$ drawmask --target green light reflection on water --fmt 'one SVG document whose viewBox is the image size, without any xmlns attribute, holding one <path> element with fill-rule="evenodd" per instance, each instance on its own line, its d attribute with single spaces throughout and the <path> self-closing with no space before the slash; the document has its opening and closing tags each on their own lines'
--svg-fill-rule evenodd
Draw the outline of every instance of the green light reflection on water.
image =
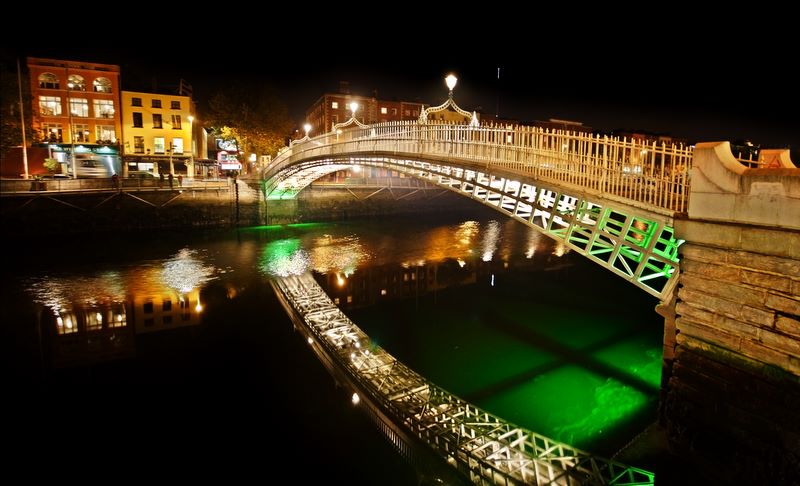
<svg viewBox="0 0 800 486">
<path fill-rule="evenodd" d="M 262 253 L 259 263 L 259 267 L 261 271 L 270 275 L 283 277 L 291 275 L 299 275 L 303 273 L 308 269 L 309 263 L 308 255 L 301 248 L 301 240 L 296 238 L 271 241 L 266 244 Z"/>
<path fill-rule="evenodd" d="M 580 448 L 595 449 L 605 435 L 645 407 L 649 401 L 646 395 L 612 378 L 603 377 L 578 366 L 566 365 L 545 373 L 521 385 L 486 398 L 478 405 L 497 412 L 506 419 L 544 435 Z"/>
</svg>

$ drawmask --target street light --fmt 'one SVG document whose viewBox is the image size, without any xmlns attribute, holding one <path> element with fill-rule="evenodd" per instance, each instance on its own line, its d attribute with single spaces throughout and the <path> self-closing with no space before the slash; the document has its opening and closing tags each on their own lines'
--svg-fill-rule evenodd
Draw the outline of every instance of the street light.
<svg viewBox="0 0 800 486">
<path fill-rule="evenodd" d="M 435 113 L 442 112 L 450 108 L 457 113 L 462 116 L 467 120 L 470 127 L 479 127 L 479 121 L 476 112 L 470 113 L 460 108 L 453 99 L 453 91 L 457 83 L 458 79 L 454 74 L 450 73 L 445 77 L 445 82 L 449 90 L 448 99 L 440 105 L 426 108 L 421 111 L 418 121 L 421 124 L 427 124 L 429 115 Z"/>
<path fill-rule="evenodd" d="M 359 104 L 358 103 L 354 101 L 349 104 L 350 109 L 352 113 L 352 118 L 356 119 L 355 118 L 355 114 L 359 106 Z"/>
<path fill-rule="evenodd" d="M 451 73 L 445 79 L 446 84 L 449 90 L 449 97 L 453 97 L 453 91 L 457 83 L 458 79 L 455 75 Z"/>
<path fill-rule="evenodd" d="M 308 138 L 310 132 L 312 127 L 309 123 L 305 123 L 303 126 L 303 128 L 305 132 L 305 137 Z"/>
</svg>

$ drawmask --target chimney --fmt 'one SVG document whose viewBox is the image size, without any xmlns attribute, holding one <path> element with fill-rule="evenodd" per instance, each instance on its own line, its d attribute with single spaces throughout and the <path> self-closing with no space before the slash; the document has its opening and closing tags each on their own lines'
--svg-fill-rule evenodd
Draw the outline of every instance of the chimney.
<svg viewBox="0 0 800 486">
<path fill-rule="evenodd" d="M 349 81 L 340 81 L 339 84 L 339 93 L 342 94 L 350 94 L 350 90 Z"/>
<path fill-rule="evenodd" d="M 377 89 L 373 89 L 372 95 L 373 99 L 378 99 L 378 91 Z"/>
</svg>

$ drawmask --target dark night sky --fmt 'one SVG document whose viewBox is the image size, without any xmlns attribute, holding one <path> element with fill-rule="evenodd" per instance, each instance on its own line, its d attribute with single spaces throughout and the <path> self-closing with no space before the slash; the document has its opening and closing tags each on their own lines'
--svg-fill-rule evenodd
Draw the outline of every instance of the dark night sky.
<svg viewBox="0 0 800 486">
<path fill-rule="evenodd" d="M 357 45 L 332 47 L 280 44 L 274 49 L 252 50 L 209 47 L 187 56 L 164 55 L 159 47 L 69 50 L 60 48 L 4 49 L 4 54 L 64 58 L 121 64 L 124 88 L 139 88 L 150 85 L 155 75 L 160 83 L 169 84 L 182 77 L 194 86 L 195 98 L 202 102 L 218 87 L 237 79 L 249 84 L 269 83 L 279 92 L 299 126 L 306 108 L 324 92 L 337 91 L 339 80 L 350 80 L 352 93 L 369 95 L 377 88 L 379 97 L 417 100 L 437 104 L 447 97 L 443 77 L 451 70 L 459 77 L 455 100 L 463 107 L 494 113 L 499 103 L 499 115 L 524 120 L 555 118 L 576 120 L 605 131 L 621 128 L 663 132 L 695 141 L 748 139 L 766 146 L 800 147 L 800 92 L 796 77 L 785 72 L 797 57 L 796 49 L 775 49 L 782 39 L 761 40 L 712 32 L 707 39 L 683 39 L 684 47 L 673 46 L 674 36 L 646 44 L 621 36 L 575 38 L 575 47 L 558 38 L 506 42 L 502 49 L 488 49 L 484 43 L 465 43 L 451 54 L 440 44 L 433 47 L 424 43 L 375 43 L 372 48 Z M 495 76 L 498 65 L 502 70 L 499 84 Z"/>
</svg>

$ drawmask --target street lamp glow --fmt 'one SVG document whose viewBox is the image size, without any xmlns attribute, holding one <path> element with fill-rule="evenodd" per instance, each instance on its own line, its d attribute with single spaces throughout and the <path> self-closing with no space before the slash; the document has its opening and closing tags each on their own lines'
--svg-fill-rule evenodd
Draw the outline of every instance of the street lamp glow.
<svg viewBox="0 0 800 486">
<path fill-rule="evenodd" d="M 194 118 L 191 114 L 190 116 L 189 114 L 188 119 L 190 123 L 194 121 Z"/>
<path fill-rule="evenodd" d="M 312 127 L 311 124 L 307 123 L 306 122 L 303 126 L 303 128 L 305 132 L 306 137 L 308 137 L 308 135 Z"/>
<path fill-rule="evenodd" d="M 458 79 L 455 75 L 451 74 L 449 74 L 445 79 L 446 84 L 449 90 L 452 91 L 455 87 L 457 83 Z"/>
<path fill-rule="evenodd" d="M 351 111 L 352 111 L 352 116 L 355 117 L 355 113 L 357 110 L 359 106 L 360 105 L 356 102 L 351 102 L 349 106 Z"/>
</svg>

